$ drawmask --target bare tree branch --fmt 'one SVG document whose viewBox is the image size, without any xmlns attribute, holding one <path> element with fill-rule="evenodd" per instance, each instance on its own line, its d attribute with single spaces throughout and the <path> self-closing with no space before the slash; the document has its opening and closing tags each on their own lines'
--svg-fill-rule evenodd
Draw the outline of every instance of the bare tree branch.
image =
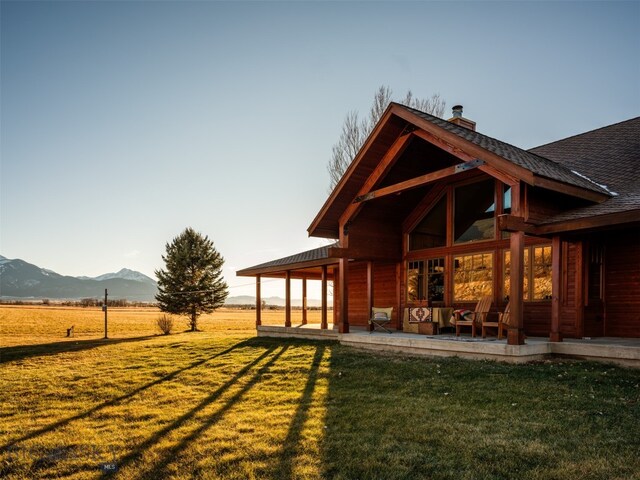
<svg viewBox="0 0 640 480">
<path fill-rule="evenodd" d="M 386 109 L 388 105 L 392 100 L 392 91 L 387 85 L 381 85 L 375 93 L 369 113 L 369 117 L 365 120 L 360 120 L 358 112 L 354 110 L 348 113 L 345 118 L 340 136 L 337 143 L 332 146 L 332 155 L 327 165 L 327 169 L 330 176 L 330 192 L 334 189 L 341 179 L 344 173 L 357 154 Z M 430 97 L 425 99 L 416 98 L 409 89 L 404 98 L 399 102 L 414 109 L 440 117 L 444 114 L 446 104 L 439 94 L 434 94 Z"/>
</svg>

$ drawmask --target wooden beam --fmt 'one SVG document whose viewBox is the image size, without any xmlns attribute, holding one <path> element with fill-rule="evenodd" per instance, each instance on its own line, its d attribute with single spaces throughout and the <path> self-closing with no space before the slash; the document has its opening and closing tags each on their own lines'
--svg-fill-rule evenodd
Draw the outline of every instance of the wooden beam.
<svg viewBox="0 0 640 480">
<path fill-rule="evenodd" d="M 399 107 L 392 112 L 403 119 L 414 124 L 420 129 L 413 132 L 417 136 L 421 136 L 422 131 L 426 132 L 440 141 L 445 145 L 448 144 L 468 158 L 480 158 L 503 172 L 508 174 L 529 184 L 533 184 L 533 174 L 528 170 L 490 151 L 438 126 L 427 120 L 416 115 L 401 107 Z M 457 156 L 454 152 L 449 152 Z M 435 143 L 434 139 L 431 143 Z"/>
<path fill-rule="evenodd" d="M 305 276 L 302 280 L 302 325 L 306 325 L 307 323 L 307 280 Z"/>
<path fill-rule="evenodd" d="M 388 248 L 381 248 L 376 245 L 372 245 L 368 247 L 351 248 L 331 247 L 329 249 L 329 255 L 333 258 L 344 258 L 358 260 L 384 260 L 391 261 L 400 259 L 402 253 L 398 252 L 397 254 L 390 252 Z"/>
<path fill-rule="evenodd" d="M 605 215 L 594 216 L 542 225 L 536 227 L 536 233 L 540 235 L 573 231 L 594 229 L 622 224 L 632 223 L 636 223 L 640 222 L 640 209 L 636 209 Z"/>
<path fill-rule="evenodd" d="M 339 328 L 339 333 L 349 333 L 348 308 L 348 264 L 349 262 L 347 258 L 340 258 L 339 263 L 339 270 L 338 274 L 339 280 L 339 287 L 340 291 L 339 298 L 340 321 Z"/>
<path fill-rule="evenodd" d="M 423 175 L 389 186 L 378 189 L 356 197 L 353 203 L 360 203 L 392 194 L 419 187 L 456 174 L 476 168 L 484 164 L 482 160 L 475 160 L 456 165 Z"/>
<path fill-rule="evenodd" d="M 534 175 L 534 180 L 532 184 L 533 186 L 540 187 L 570 195 L 576 197 L 600 203 L 612 197 L 605 193 L 598 192 L 551 179 Z"/>
<path fill-rule="evenodd" d="M 261 276 L 256 274 L 256 327 L 261 325 L 261 311 L 262 307 L 261 294 Z"/>
<path fill-rule="evenodd" d="M 498 229 L 502 231 L 515 232 L 520 231 L 528 234 L 535 235 L 537 232 L 537 228 L 535 225 L 529 224 L 525 222 L 523 217 L 511 215 L 512 214 L 503 214 L 497 216 L 498 224 Z"/>
<path fill-rule="evenodd" d="M 524 233 L 520 231 L 511 232 L 510 241 L 510 291 L 509 293 L 511 322 L 507 334 L 507 343 L 510 345 L 521 345 L 525 343 L 524 338 L 524 299 L 523 295 L 524 271 Z M 522 215 L 524 208 L 522 200 L 522 184 L 519 183 L 512 186 L 512 200 L 511 207 L 515 217 Z"/>
<path fill-rule="evenodd" d="M 562 251 L 561 238 L 557 235 L 552 238 L 552 293 L 551 316 L 551 321 L 550 342 L 559 342 L 563 340 L 560 332 L 561 299 L 560 297 L 562 293 L 561 287 L 562 277 L 562 259 L 561 255 Z"/>
<path fill-rule="evenodd" d="M 524 254 L 524 232 L 513 232 L 510 237 L 510 297 L 509 297 L 511 312 L 511 322 L 508 329 L 507 342 L 510 345 L 520 345 L 524 344 L 524 323 L 523 310 L 524 306 L 523 297 Z"/>
<path fill-rule="evenodd" d="M 322 296 L 321 301 L 321 329 L 328 329 L 327 312 L 327 280 L 328 274 L 326 265 L 322 265 L 322 271 L 321 284 L 322 282 L 321 291 Z"/>
<path fill-rule="evenodd" d="M 414 131 L 414 135 L 430 143 L 465 162 L 472 161 L 474 157 L 457 147 L 428 131 L 422 129 Z"/>
<path fill-rule="evenodd" d="M 383 157 L 380 162 L 367 179 L 364 184 L 360 189 L 357 196 L 365 194 L 371 190 L 389 171 L 407 147 L 412 137 L 411 132 L 398 137 Z M 353 219 L 361 209 L 361 205 L 351 204 L 346 209 L 340 217 L 339 224 L 344 225 Z"/>
<path fill-rule="evenodd" d="M 291 327 L 291 271 L 287 269 L 285 280 L 285 327 Z"/>
</svg>

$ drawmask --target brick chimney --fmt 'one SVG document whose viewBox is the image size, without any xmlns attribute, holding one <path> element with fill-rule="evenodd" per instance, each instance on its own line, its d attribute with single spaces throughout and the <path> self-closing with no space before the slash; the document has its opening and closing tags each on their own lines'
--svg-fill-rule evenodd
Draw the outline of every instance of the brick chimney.
<svg viewBox="0 0 640 480">
<path fill-rule="evenodd" d="M 463 105 L 455 105 L 452 109 L 452 118 L 448 119 L 448 121 L 455 124 L 469 129 L 475 131 L 476 129 L 476 124 L 475 122 L 465 118 L 462 115 L 463 109 Z"/>
</svg>

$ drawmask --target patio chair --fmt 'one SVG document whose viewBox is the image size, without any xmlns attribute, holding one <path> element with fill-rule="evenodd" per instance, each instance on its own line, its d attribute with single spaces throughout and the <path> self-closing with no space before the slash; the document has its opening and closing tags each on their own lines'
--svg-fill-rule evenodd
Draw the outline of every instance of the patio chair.
<svg viewBox="0 0 640 480">
<path fill-rule="evenodd" d="M 480 299 L 473 312 L 469 311 L 459 311 L 461 310 L 454 311 L 454 315 L 456 331 L 456 336 L 460 336 L 460 328 L 463 326 L 471 326 L 472 330 L 472 337 L 476 337 L 476 325 L 482 325 L 491 307 L 492 301 L 492 297 L 485 297 Z"/>
<path fill-rule="evenodd" d="M 498 339 L 502 339 L 502 332 L 508 328 L 510 321 L 510 302 L 505 306 L 504 312 L 497 312 L 497 321 L 488 321 L 486 316 L 482 323 L 482 337 L 485 338 L 486 336 L 486 327 L 498 327 Z"/>
<path fill-rule="evenodd" d="M 375 330 L 380 330 L 385 331 L 391 335 L 392 331 L 385 327 L 391 322 L 393 307 L 386 308 L 372 307 L 371 317 L 369 321 L 370 326 L 370 334 Z"/>
</svg>

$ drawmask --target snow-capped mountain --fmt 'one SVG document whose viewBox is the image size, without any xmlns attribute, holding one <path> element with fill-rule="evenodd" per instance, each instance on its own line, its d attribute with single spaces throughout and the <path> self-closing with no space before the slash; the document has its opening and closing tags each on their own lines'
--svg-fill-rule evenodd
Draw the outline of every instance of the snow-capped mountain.
<svg viewBox="0 0 640 480">
<path fill-rule="evenodd" d="M 108 273 L 95 278 L 64 276 L 50 270 L 42 268 L 19 259 L 9 259 L 0 255 L 0 297 L 29 298 L 69 299 L 90 298 L 101 298 L 104 294 L 104 288 L 108 289 L 110 297 L 135 301 L 154 301 L 154 297 L 157 292 L 157 286 L 155 281 L 142 273 L 130 270 L 125 268 L 116 273 Z"/>
<path fill-rule="evenodd" d="M 139 272 L 131 270 L 123 267 L 120 271 L 113 273 L 108 273 L 92 278 L 95 280 L 101 281 L 105 280 L 114 279 L 121 279 L 137 281 L 146 282 L 155 282 L 154 280 L 147 276 Z"/>
</svg>

